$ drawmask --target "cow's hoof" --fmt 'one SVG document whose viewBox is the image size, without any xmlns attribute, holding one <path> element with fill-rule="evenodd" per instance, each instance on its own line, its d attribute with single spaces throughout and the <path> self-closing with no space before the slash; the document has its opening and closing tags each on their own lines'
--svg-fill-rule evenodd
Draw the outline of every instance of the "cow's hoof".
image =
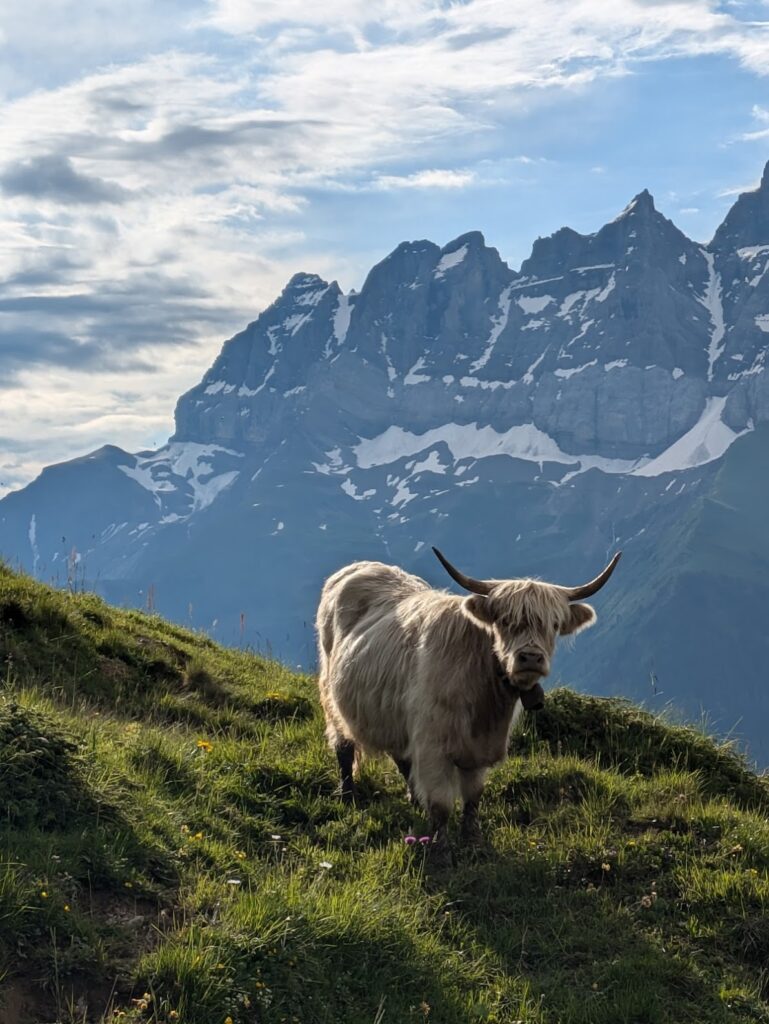
<svg viewBox="0 0 769 1024">
<path fill-rule="evenodd" d="M 428 856 L 427 861 L 429 865 L 430 869 L 439 871 L 444 870 L 448 870 L 454 866 L 454 860 L 452 852 L 448 842 L 439 840 L 430 844 L 428 848 Z"/>
<path fill-rule="evenodd" d="M 461 824 L 460 837 L 463 844 L 473 846 L 483 845 L 484 835 L 480 824 L 476 818 L 470 818 L 468 819 L 463 819 Z"/>
</svg>

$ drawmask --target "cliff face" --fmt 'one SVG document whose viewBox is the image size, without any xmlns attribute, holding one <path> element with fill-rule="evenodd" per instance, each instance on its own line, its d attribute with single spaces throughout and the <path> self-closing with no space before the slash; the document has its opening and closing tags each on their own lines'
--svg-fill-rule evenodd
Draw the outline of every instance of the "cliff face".
<svg viewBox="0 0 769 1024">
<path fill-rule="evenodd" d="M 565 453 L 633 461 L 658 455 L 702 420 L 709 398 L 725 398 L 719 419 L 736 433 L 769 416 L 769 389 L 761 372 L 766 348 L 769 248 L 756 240 L 769 237 L 769 182 L 765 176 L 760 190 L 740 197 L 708 249 L 693 243 L 656 210 L 649 192 L 641 192 L 615 220 L 589 237 L 565 229 L 537 242 L 519 274 L 509 269 L 478 232 L 465 235 L 441 249 L 429 242 L 404 243 L 370 273 L 360 293 L 347 295 L 313 275 L 297 275 L 270 309 L 227 345 L 201 383 L 178 402 L 176 439 L 251 445 L 263 443 L 297 420 L 314 422 L 332 442 L 346 426 L 361 436 L 397 423 L 401 428 L 420 432 L 449 422 L 490 424 L 499 432 L 525 422 L 547 434 Z"/>
<path fill-rule="evenodd" d="M 769 174 L 757 191 L 740 196 L 709 246 L 696 245 L 656 210 L 649 192 L 641 192 L 614 221 L 587 237 L 565 228 L 536 244 L 517 273 L 474 231 L 440 248 L 429 241 L 406 242 L 371 270 L 360 292 L 347 294 L 313 274 L 296 274 L 275 303 L 229 342 L 196 388 L 179 398 L 172 441 L 160 451 L 130 454 L 111 448 L 46 471 L 32 485 L 0 502 L 0 552 L 42 576 L 93 581 L 113 599 L 140 602 L 151 584 L 162 611 L 206 627 L 215 619 L 222 640 L 237 639 L 241 612 L 260 629 L 250 640 L 311 663 L 313 609 L 323 576 L 345 562 L 366 556 L 396 562 L 445 585 L 428 547 L 437 542 L 473 575 L 539 575 L 571 584 L 594 574 L 617 546 L 626 549 L 621 571 L 600 600 L 604 613 L 587 650 L 560 655 L 558 666 L 577 684 L 604 693 L 625 687 L 636 697 L 656 698 L 666 663 L 677 667 L 664 696 L 697 715 L 705 695 L 716 726 L 728 728 L 752 711 L 763 702 L 758 670 L 769 651 L 763 629 L 747 629 L 754 609 L 769 598 L 769 537 L 751 518 L 763 497 L 769 385 L 764 369 L 769 335 Z M 737 672 L 743 689 L 728 695 L 723 680 Z M 729 636 L 730 657 L 718 653 L 723 636 Z"/>
</svg>

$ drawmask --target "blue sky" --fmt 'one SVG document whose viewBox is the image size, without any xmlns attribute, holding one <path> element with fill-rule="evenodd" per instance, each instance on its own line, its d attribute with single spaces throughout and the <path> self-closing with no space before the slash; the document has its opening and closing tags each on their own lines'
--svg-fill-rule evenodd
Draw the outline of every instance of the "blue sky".
<svg viewBox="0 0 769 1024">
<path fill-rule="evenodd" d="M 30 480 L 43 466 L 111 442 L 133 450 L 163 442 L 171 431 L 175 397 L 198 380 L 226 338 L 256 316 L 296 270 L 315 271 L 347 288 L 360 287 L 368 268 L 404 239 L 429 237 L 440 244 L 475 228 L 516 268 L 535 240 L 566 224 L 586 233 L 597 229 L 646 186 L 660 209 L 696 240 L 707 241 L 738 192 L 756 186 L 769 153 L 769 2 L 693 0 L 408 0 L 329 0 L 318 6 L 298 0 L 131 0 L 28 0 L 23 5 L 0 1 L 0 440 L 0 494 Z"/>
</svg>

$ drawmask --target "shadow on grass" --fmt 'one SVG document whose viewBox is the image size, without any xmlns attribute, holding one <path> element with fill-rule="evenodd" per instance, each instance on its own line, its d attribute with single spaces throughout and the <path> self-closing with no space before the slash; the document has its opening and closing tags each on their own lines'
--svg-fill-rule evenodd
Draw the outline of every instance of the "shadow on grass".
<svg viewBox="0 0 769 1024">
<path fill-rule="evenodd" d="M 562 884 L 547 883 L 546 870 L 539 863 L 510 855 L 462 866 L 455 873 L 442 876 L 446 894 L 456 908 L 457 918 L 498 961 L 505 974 L 527 980 L 535 1000 L 540 997 L 543 1020 L 573 1024 L 704 1024 L 765 1019 L 762 1006 L 729 1006 L 722 996 L 724 977 L 703 974 L 694 960 L 677 953 L 675 933 L 682 925 L 681 910 L 658 901 L 650 909 L 640 909 L 641 887 L 634 897 L 623 896 L 617 888 L 588 885 L 578 872 Z M 756 937 L 756 949 L 764 947 L 765 932 Z"/>
<path fill-rule="evenodd" d="M 318 1024 L 359 1024 L 376 1021 L 422 1022 L 431 1018 L 447 1024 L 489 1019 L 486 1013 L 474 1014 L 472 1008 L 486 1002 L 473 970 L 440 944 L 438 934 L 414 937 L 398 901 L 378 903 L 370 888 L 357 893 L 308 881 L 302 893 L 283 885 L 246 893 L 222 912 L 221 929 L 213 932 L 193 927 L 175 936 L 142 964 L 142 979 L 191 1023 L 218 1020 L 227 996 L 243 991 L 254 992 L 253 979 L 259 979 L 250 1015 L 242 1012 L 238 1019 L 270 1024 L 293 1019 Z M 220 969 L 206 971 L 206 957 Z"/>
<path fill-rule="evenodd" d="M 72 965 L 92 962 L 97 978 L 107 926 L 101 938 L 92 922 L 69 910 L 97 891 L 114 894 L 114 898 L 124 900 L 137 875 L 156 886 L 178 885 L 177 867 L 163 848 L 137 833 L 130 818 L 130 792 L 124 792 L 120 801 L 115 794 L 97 789 L 89 780 L 88 752 L 60 730 L 54 722 L 39 711 L 8 701 L 0 705 L 0 790 L 3 796 L 0 859 L 6 877 L 15 877 L 13 891 L 6 892 L 0 917 L 0 974 L 23 967 L 28 975 L 31 963 L 40 965 L 40 976 L 53 977 L 53 949 L 78 949 Z M 69 970 L 67 956 L 59 955 L 55 972 L 62 981 Z"/>
</svg>

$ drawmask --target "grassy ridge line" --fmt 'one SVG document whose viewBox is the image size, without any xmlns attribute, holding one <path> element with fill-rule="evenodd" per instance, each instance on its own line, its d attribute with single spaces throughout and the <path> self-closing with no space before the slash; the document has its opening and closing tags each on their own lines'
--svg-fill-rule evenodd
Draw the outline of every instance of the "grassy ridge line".
<svg viewBox="0 0 769 1024">
<path fill-rule="evenodd" d="M 70 595 L 0 568 L 0 793 L 0 959 L 1 1024 L 116 1020 L 204 1024 L 392 1022 L 531 1022 L 535 1024 L 669 1024 L 768 1020 L 769 789 L 732 752 L 689 730 L 666 725 L 629 705 L 557 691 L 514 744 L 509 761 L 494 773 L 482 808 L 489 847 L 474 854 L 459 851 L 455 870 L 437 875 L 401 839 L 418 826 L 395 771 L 383 760 L 363 764 L 363 808 L 344 809 L 335 796 L 335 769 L 325 745 L 312 680 L 245 653 L 229 650 L 154 617 L 112 609 L 91 595 Z"/>
</svg>

